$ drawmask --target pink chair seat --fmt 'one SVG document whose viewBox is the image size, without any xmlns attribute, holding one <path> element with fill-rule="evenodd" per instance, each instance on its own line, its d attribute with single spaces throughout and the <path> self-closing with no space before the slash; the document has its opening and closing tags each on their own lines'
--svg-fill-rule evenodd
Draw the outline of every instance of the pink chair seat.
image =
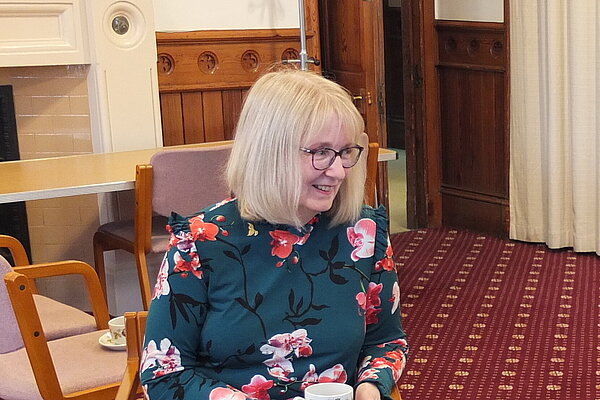
<svg viewBox="0 0 600 400">
<path fill-rule="evenodd" d="M 126 365 L 127 353 L 123 351 L 113 351 L 103 348 L 98 341 L 100 336 L 108 330 L 102 330 L 71 337 L 63 338 L 48 342 L 48 346 L 57 369 L 57 373 L 63 393 L 67 394 L 103 385 L 121 381 Z M 42 400 L 25 348 L 16 351 L 0 355 L 0 398 L 7 400 Z"/>
</svg>

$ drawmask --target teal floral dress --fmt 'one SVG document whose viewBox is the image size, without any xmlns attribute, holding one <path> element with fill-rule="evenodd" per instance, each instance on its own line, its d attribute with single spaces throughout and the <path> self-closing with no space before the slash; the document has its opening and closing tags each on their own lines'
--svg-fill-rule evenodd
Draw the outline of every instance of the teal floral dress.
<svg viewBox="0 0 600 400">
<path fill-rule="evenodd" d="M 329 227 L 329 217 L 320 213 L 300 230 L 288 226 L 246 221 L 240 217 L 236 199 L 228 199 L 192 217 L 171 216 L 168 228 L 171 232 L 170 246 L 159 272 L 148 319 L 141 369 L 141 379 L 146 396 L 151 400 L 194 399 L 236 399 L 299 399 L 306 386 L 319 382 L 343 382 L 353 385 L 365 381 L 376 382 L 385 400 L 404 369 L 408 348 L 399 310 L 400 293 L 387 230 L 385 210 L 364 207 L 361 219 L 352 226 Z"/>
</svg>

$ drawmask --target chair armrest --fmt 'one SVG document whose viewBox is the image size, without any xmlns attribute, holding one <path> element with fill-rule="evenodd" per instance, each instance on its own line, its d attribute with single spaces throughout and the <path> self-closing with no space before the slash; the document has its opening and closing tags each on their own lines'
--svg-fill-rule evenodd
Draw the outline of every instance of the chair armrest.
<svg viewBox="0 0 600 400">
<path fill-rule="evenodd" d="M 5 248 L 9 249 L 14 260 L 16 266 L 29 265 L 29 261 L 25 249 L 19 240 L 11 236 L 5 235 L 0 235 L 0 248 Z"/>
<path fill-rule="evenodd" d="M 141 360 L 146 321 L 147 315 L 147 311 L 141 311 L 139 312 L 126 312 L 124 315 L 126 323 L 128 360 L 126 370 L 116 396 L 114 400 L 132 400 L 137 398 L 140 391 L 140 382 L 139 371 Z"/>
<path fill-rule="evenodd" d="M 139 372 L 139 359 L 137 363 L 136 361 L 128 360 L 126 369 L 121 383 L 119 387 L 116 395 L 115 400 L 132 400 L 136 399 L 138 394 L 137 389 L 140 383 Z"/>
<path fill-rule="evenodd" d="M 12 271 L 5 275 L 4 279 L 27 353 L 36 381 L 45 383 L 37 386 L 43 398 L 48 399 L 57 399 L 62 398 L 62 393 L 54 364 L 52 360 L 45 336 L 33 297 L 30 285 L 30 281 L 25 275 Z"/>
<path fill-rule="evenodd" d="M 96 323 L 98 329 L 107 329 L 109 320 L 108 307 L 101 288 L 98 276 L 93 268 L 89 265 L 80 261 L 68 260 L 70 261 L 64 261 L 15 267 L 13 271 L 22 274 L 30 280 L 46 277 L 70 275 L 81 275 L 84 279 L 87 289 Z"/>
<path fill-rule="evenodd" d="M 393 400 L 402 400 L 399 390 L 397 386 L 398 385 L 395 385 L 392 391 L 391 396 Z"/>
</svg>

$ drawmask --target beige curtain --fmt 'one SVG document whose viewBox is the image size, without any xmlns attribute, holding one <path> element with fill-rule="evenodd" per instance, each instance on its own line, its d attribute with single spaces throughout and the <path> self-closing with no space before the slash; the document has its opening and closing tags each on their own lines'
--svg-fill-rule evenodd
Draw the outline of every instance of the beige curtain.
<svg viewBox="0 0 600 400">
<path fill-rule="evenodd" d="M 511 85 L 510 214 L 510 237 L 519 240 L 546 243 L 550 248 L 573 247 L 575 251 L 600 253 L 600 189 L 598 180 L 600 175 L 599 140 L 600 122 L 600 0 L 510 0 Z"/>
</svg>

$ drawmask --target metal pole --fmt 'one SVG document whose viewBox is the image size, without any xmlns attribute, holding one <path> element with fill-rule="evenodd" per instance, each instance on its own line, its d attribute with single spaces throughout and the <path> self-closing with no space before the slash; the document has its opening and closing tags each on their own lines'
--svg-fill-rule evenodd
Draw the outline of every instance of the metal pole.
<svg viewBox="0 0 600 400">
<path fill-rule="evenodd" d="M 300 52 L 300 63 L 302 71 L 308 71 L 307 62 L 308 58 L 306 40 L 305 14 L 304 4 L 304 0 L 298 0 L 299 4 L 299 12 L 300 34 L 301 45 Z"/>
</svg>

